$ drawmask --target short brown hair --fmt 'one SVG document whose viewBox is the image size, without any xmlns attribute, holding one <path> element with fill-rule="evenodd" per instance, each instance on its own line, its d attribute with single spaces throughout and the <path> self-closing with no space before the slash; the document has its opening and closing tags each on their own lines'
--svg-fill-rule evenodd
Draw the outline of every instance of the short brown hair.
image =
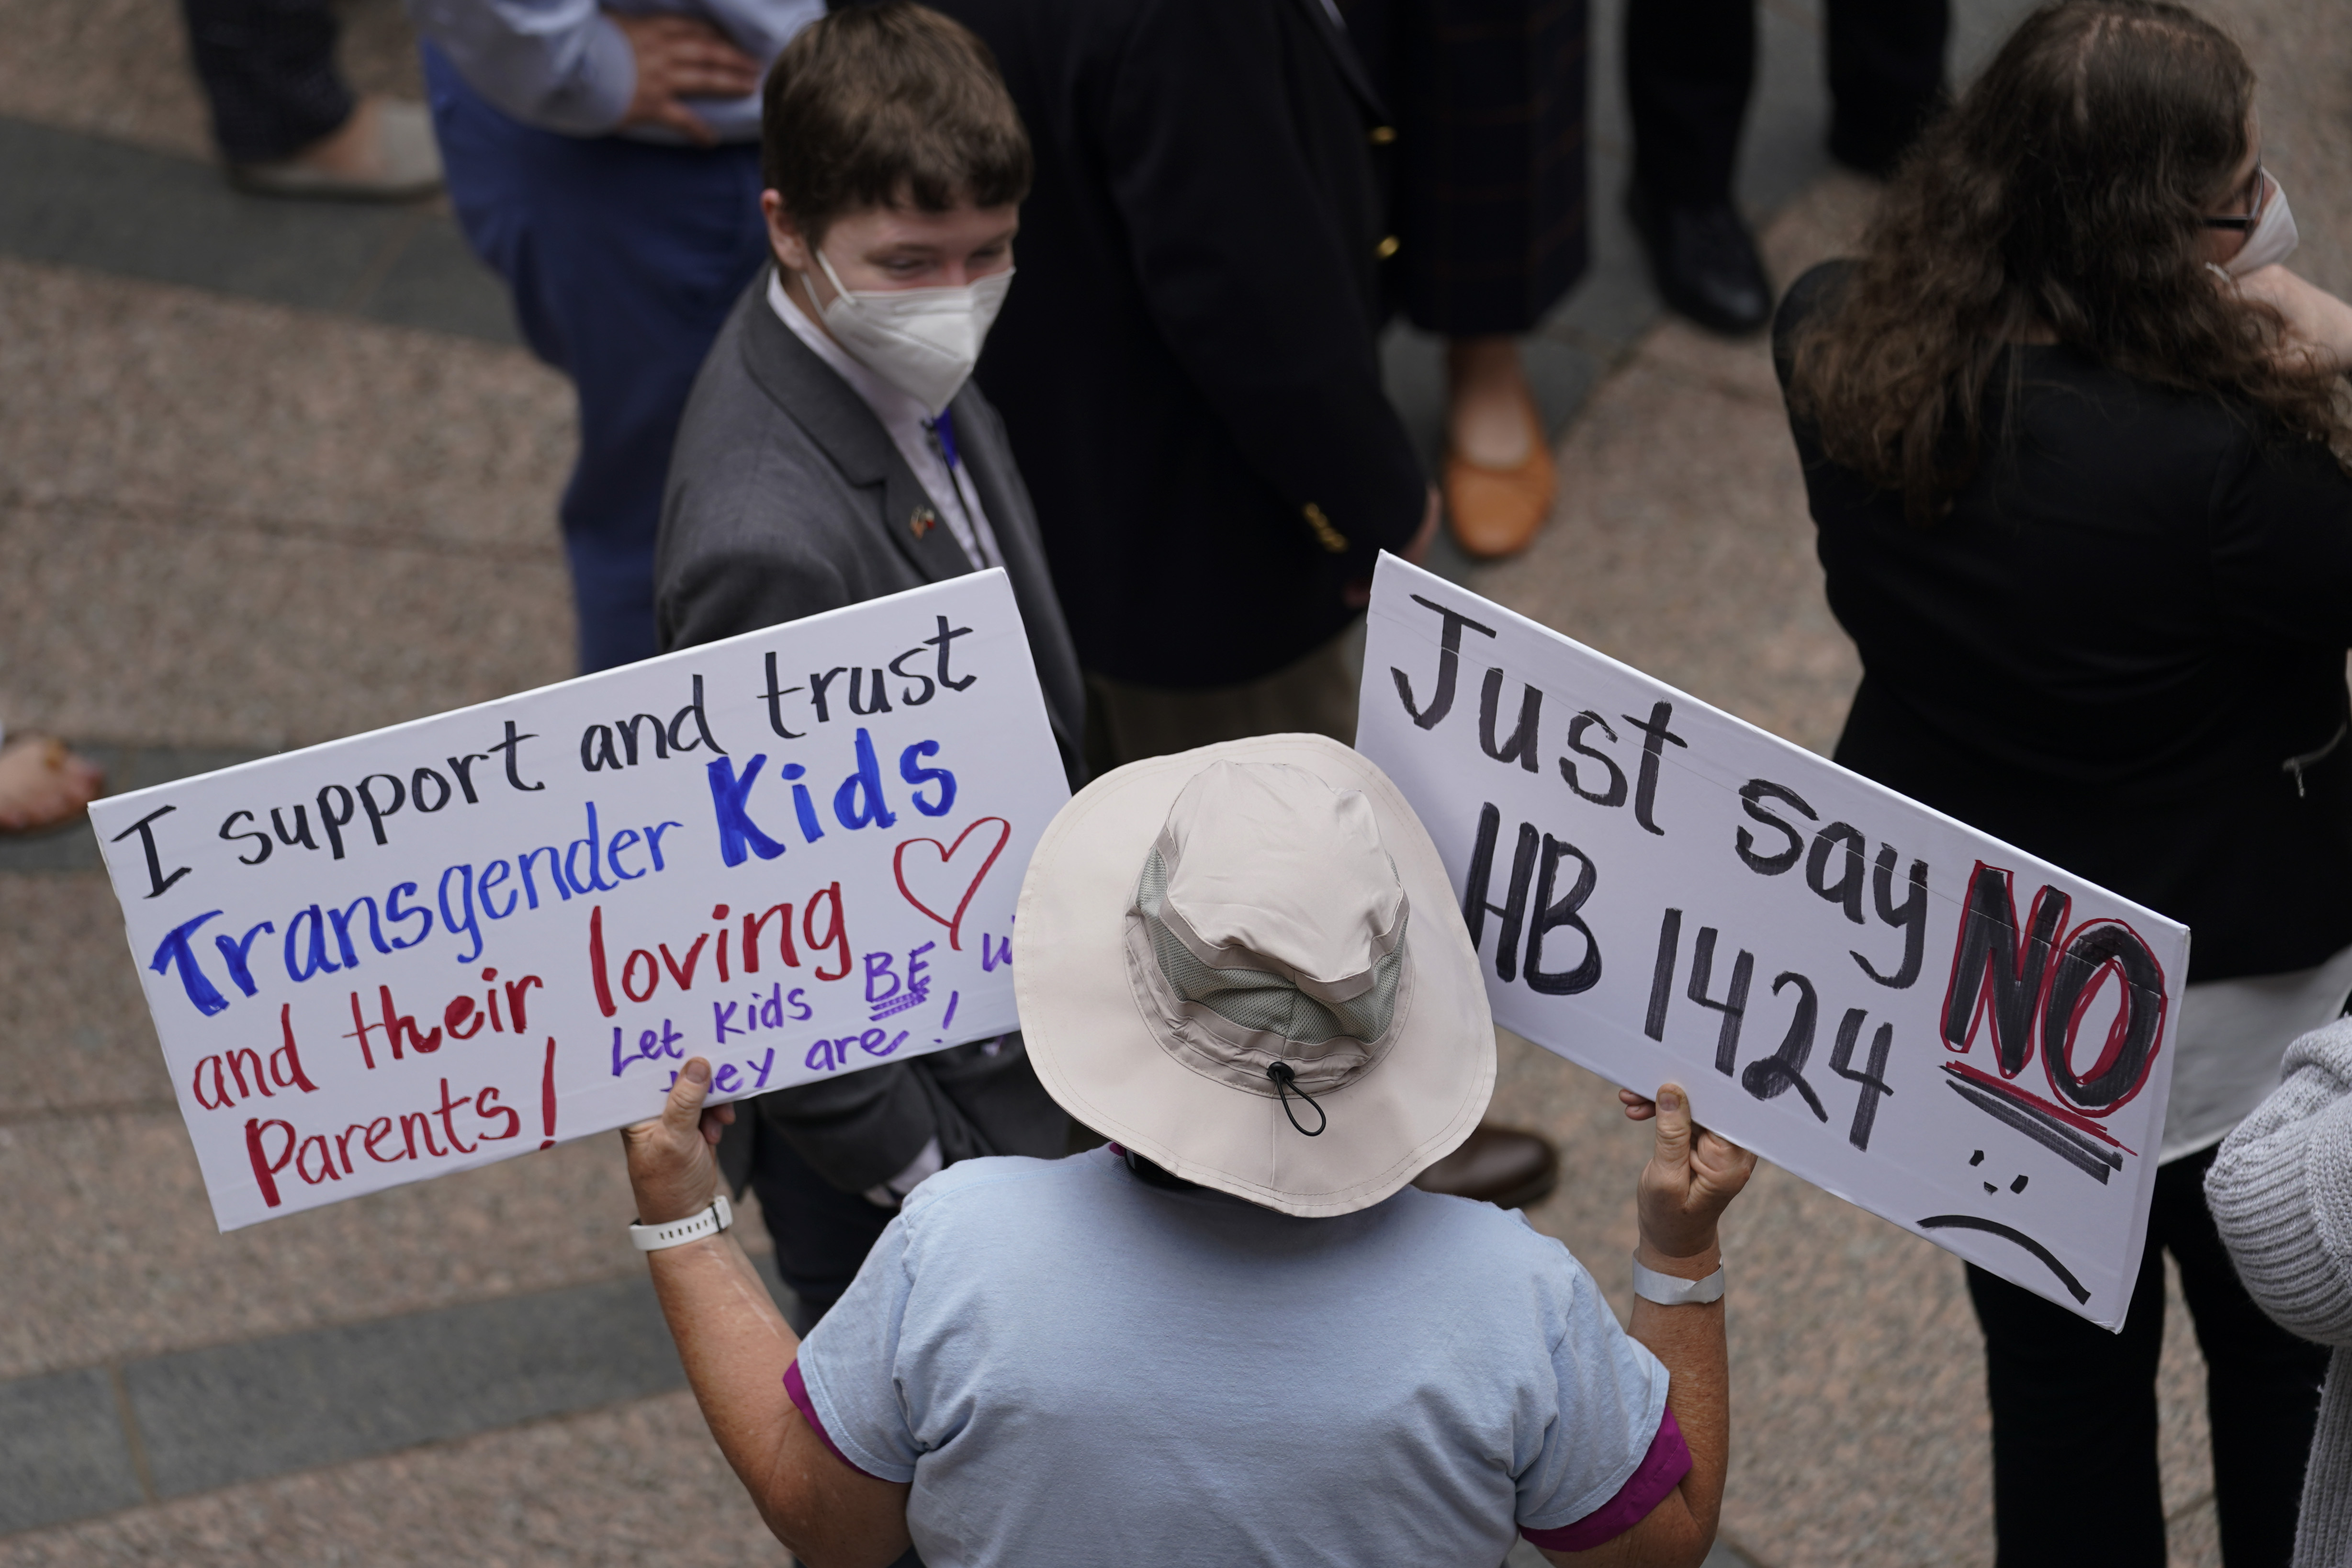
<svg viewBox="0 0 2352 1568">
<path fill-rule="evenodd" d="M 1029 140 L 987 45 L 958 22 L 909 0 L 883 0 L 882 4 L 845 7 L 810 25 L 782 50 L 769 71 L 762 100 L 762 173 L 798 229 L 814 245 L 835 218 L 866 207 L 908 205 L 930 212 L 949 211 L 964 201 L 982 208 L 1017 204 L 1027 193 L 1034 171 Z"/>
</svg>

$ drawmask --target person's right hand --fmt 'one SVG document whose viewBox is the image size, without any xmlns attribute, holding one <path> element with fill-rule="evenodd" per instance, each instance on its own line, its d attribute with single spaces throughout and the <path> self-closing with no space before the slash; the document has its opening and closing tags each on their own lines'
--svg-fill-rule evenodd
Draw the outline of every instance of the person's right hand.
<svg viewBox="0 0 2352 1568">
<path fill-rule="evenodd" d="M 1618 1095 L 1631 1120 L 1656 1120 L 1654 1148 L 1637 1184 L 1637 1214 L 1643 1249 L 1653 1255 L 1646 1266 L 1656 1268 L 1664 1261 L 1699 1260 L 1711 1272 L 1718 1219 L 1728 1204 L 1745 1186 L 1757 1164 L 1754 1153 L 1693 1122 L 1686 1094 L 1678 1084 L 1664 1084 L 1654 1100 L 1622 1089 Z"/>
<path fill-rule="evenodd" d="M 2322 370 L 2334 374 L 2352 370 L 2352 306 L 2276 263 L 2255 270 L 2233 281 L 2242 297 L 2267 304 L 2278 311 L 2286 326 L 2286 341 L 2281 346 L 2284 354 L 2308 354 Z"/>
<path fill-rule="evenodd" d="M 706 1058 L 689 1058 L 675 1080 L 658 1116 L 621 1129 L 639 1224 L 662 1226 L 691 1215 L 709 1206 L 721 1181 L 715 1152 L 725 1127 L 734 1121 L 734 1106 L 706 1107 L 712 1072 Z"/>
<path fill-rule="evenodd" d="M 623 125 L 663 125 L 677 132 L 700 146 L 714 145 L 717 138 L 707 123 L 679 100 L 688 98 L 737 99 L 759 89 L 762 68 L 710 24 L 698 18 L 672 15 L 640 16 L 605 12 L 629 40 L 635 64 L 635 91 L 621 121 Z"/>
</svg>

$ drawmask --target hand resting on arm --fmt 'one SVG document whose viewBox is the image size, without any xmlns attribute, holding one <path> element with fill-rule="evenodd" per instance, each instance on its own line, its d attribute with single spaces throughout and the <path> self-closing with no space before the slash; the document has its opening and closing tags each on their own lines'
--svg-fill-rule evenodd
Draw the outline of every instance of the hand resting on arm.
<svg viewBox="0 0 2352 1568">
<path fill-rule="evenodd" d="M 688 98 L 733 99 L 757 91 L 763 73 L 760 63 L 739 48 L 713 26 L 698 18 L 670 15 L 640 16 L 611 11 L 606 14 L 628 39 L 635 68 L 635 89 L 621 122 L 625 126 L 662 124 L 702 146 L 716 145 L 716 136 L 705 121 L 679 100 Z"/>
<path fill-rule="evenodd" d="M 2281 345 L 2281 355 L 2305 354 L 2317 367 L 2334 374 L 2352 371 L 2352 305 L 2299 277 L 2283 265 L 2276 264 L 2253 270 L 2233 282 L 2243 296 L 2276 309 L 2285 325 L 2285 340 Z"/>
</svg>

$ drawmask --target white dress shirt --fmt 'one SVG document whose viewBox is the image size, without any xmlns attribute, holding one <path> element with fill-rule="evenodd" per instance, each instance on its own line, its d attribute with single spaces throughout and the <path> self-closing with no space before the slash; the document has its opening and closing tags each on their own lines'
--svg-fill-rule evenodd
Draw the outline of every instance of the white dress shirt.
<svg viewBox="0 0 2352 1568">
<path fill-rule="evenodd" d="M 2159 1161 L 2165 1163 L 2218 1143 L 2279 1086 L 2284 1052 L 2297 1038 L 2335 1020 L 2344 1011 L 2347 993 L 2352 993 L 2352 947 L 2347 947 L 2317 966 L 2291 973 L 2197 983 L 2183 988 L 2169 1099 Z"/>
<path fill-rule="evenodd" d="M 949 465 L 931 430 L 928 411 L 921 403 L 853 358 L 812 320 L 782 282 L 782 268 L 772 272 L 766 296 L 775 314 L 859 395 L 877 416 L 931 500 L 934 508 L 976 571 L 1004 564 L 990 525 L 964 464 Z"/>
</svg>

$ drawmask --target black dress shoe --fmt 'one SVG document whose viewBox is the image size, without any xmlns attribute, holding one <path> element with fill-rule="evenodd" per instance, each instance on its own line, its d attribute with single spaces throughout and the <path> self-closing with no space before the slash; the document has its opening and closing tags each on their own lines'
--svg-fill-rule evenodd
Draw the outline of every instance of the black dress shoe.
<svg viewBox="0 0 2352 1568">
<path fill-rule="evenodd" d="M 1843 166 L 1868 178 L 1883 181 L 1890 179 L 1912 143 L 1912 137 L 1870 134 L 1846 125 L 1833 122 L 1826 144 L 1832 158 Z"/>
<path fill-rule="evenodd" d="M 1456 1150 L 1423 1172 L 1414 1183 L 1424 1190 L 1492 1203 L 1503 1208 L 1521 1207 L 1547 1197 L 1557 1184 L 1559 1165 L 1556 1151 L 1548 1141 L 1537 1135 L 1482 1122 Z"/>
<path fill-rule="evenodd" d="M 1637 188 L 1629 191 L 1626 207 L 1646 248 L 1655 286 L 1671 308 L 1706 328 L 1727 334 L 1745 334 L 1762 327 L 1769 318 L 1772 302 L 1770 287 L 1747 226 L 1728 201 L 1673 205 L 1653 203 Z"/>
</svg>

